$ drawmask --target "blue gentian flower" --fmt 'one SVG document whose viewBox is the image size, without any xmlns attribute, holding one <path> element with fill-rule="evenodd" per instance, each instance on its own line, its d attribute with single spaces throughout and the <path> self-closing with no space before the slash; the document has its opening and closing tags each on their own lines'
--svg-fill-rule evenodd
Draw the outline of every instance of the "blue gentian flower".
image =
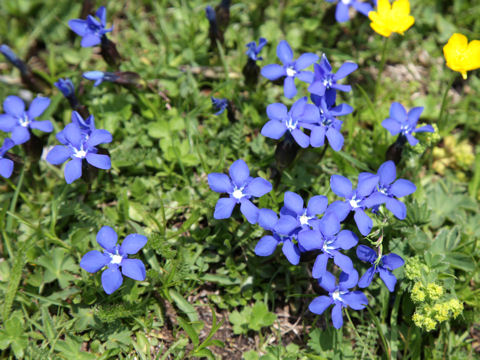
<svg viewBox="0 0 480 360">
<path fill-rule="evenodd" d="M 0 149 L 0 175 L 5 178 L 9 178 L 11 175 L 13 171 L 14 166 L 14 162 L 13 161 L 9 159 L 4 157 L 7 152 L 12 148 L 15 146 L 15 142 L 9 138 L 6 138 L 1 148 Z"/>
<path fill-rule="evenodd" d="M 103 81 L 114 82 L 118 79 L 118 75 L 112 72 L 92 71 L 88 71 L 90 72 L 84 72 L 82 76 L 86 79 L 93 81 L 95 81 L 94 86 L 96 87 L 102 83 Z"/>
<path fill-rule="evenodd" d="M 358 274 L 356 270 L 353 270 L 350 274 L 342 272 L 339 277 L 339 282 L 337 286 L 334 275 L 328 272 L 327 271 L 319 281 L 320 286 L 330 293 L 328 296 L 324 295 L 316 298 L 309 304 L 309 310 L 314 313 L 320 315 L 331 305 L 334 305 L 332 309 L 331 316 L 334 327 L 337 329 L 341 328 L 343 324 L 343 320 L 342 309 L 348 307 L 357 310 L 364 309 L 367 304 L 368 306 L 368 300 L 364 293 L 360 291 L 349 291 L 358 283 Z"/>
<path fill-rule="evenodd" d="M 45 97 L 38 97 L 34 99 L 30 105 L 29 110 L 25 112 L 25 105 L 22 99 L 16 96 L 8 96 L 3 103 L 3 109 L 7 114 L 0 114 L 0 130 L 6 132 L 11 132 L 11 138 L 17 145 L 27 142 L 30 138 L 30 133 L 29 129 L 36 129 L 48 133 L 53 131 L 53 125 L 49 120 L 41 121 L 34 120 L 43 113 L 47 109 L 50 104 L 50 99 Z"/>
<path fill-rule="evenodd" d="M 342 104 L 333 107 L 327 103 L 327 97 L 313 95 L 310 97 L 319 110 L 319 119 L 318 124 L 310 128 L 311 132 L 310 137 L 310 143 L 312 147 L 320 147 L 324 145 L 326 136 L 330 145 L 334 151 L 340 151 L 344 143 L 344 138 L 340 131 L 343 124 L 337 117 L 347 115 L 353 112 L 353 108 L 346 104 Z"/>
<path fill-rule="evenodd" d="M 314 78 L 313 73 L 309 71 L 301 71 L 316 62 L 319 58 L 316 54 L 310 53 L 304 53 L 296 60 L 293 59 L 293 52 L 287 41 L 282 40 L 277 47 L 277 56 L 284 65 L 272 64 L 267 65 L 261 69 L 261 75 L 270 80 L 275 80 L 285 76 L 284 85 L 284 95 L 288 98 L 293 98 L 297 93 L 294 79 L 297 78 L 302 81 L 311 84 Z"/>
<path fill-rule="evenodd" d="M 75 19 L 69 20 L 68 24 L 71 29 L 78 35 L 82 37 L 81 44 L 82 47 L 90 47 L 95 46 L 101 43 L 102 37 L 107 33 L 113 31 L 113 25 L 110 29 L 106 29 L 106 9 L 103 5 L 96 11 L 96 16 L 99 20 L 92 16 L 88 15 L 86 20 L 79 19 Z"/>
<path fill-rule="evenodd" d="M 346 62 L 340 67 L 336 73 L 332 73 L 332 68 L 325 54 L 323 54 L 321 59 L 320 64 L 314 64 L 314 77 L 308 89 L 309 92 L 315 95 L 327 97 L 327 103 L 332 104 L 335 102 L 334 98 L 337 90 L 347 92 L 351 92 L 351 86 L 338 84 L 337 82 L 347 76 L 358 68 L 357 64 L 350 62 Z"/>
<path fill-rule="evenodd" d="M 212 104 L 217 111 L 217 112 L 213 114 L 217 116 L 221 114 L 227 109 L 228 105 L 228 100 L 225 98 L 220 98 L 222 99 L 211 97 Z"/>
<path fill-rule="evenodd" d="M 121 246 L 117 245 L 117 234 L 110 226 L 103 226 L 97 234 L 96 239 L 99 245 L 105 250 L 102 254 L 100 251 L 94 250 L 90 251 L 83 256 L 80 262 L 80 267 L 89 272 L 94 274 L 105 266 L 109 266 L 102 274 L 101 280 L 103 288 L 107 294 L 111 294 L 115 291 L 122 285 L 123 279 L 122 274 L 135 280 L 141 281 L 145 280 L 146 274 L 145 266 L 141 260 L 137 259 L 129 259 L 128 255 L 136 254 L 139 250 L 143 248 L 147 242 L 147 238 L 139 234 L 129 234 L 124 240 Z"/>
<path fill-rule="evenodd" d="M 369 197 L 375 189 L 379 181 L 379 176 L 371 174 L 367 176 L 359 176 L 358 181 L 357 189 L 353 190 L 352 182 L 345 177 L 338 175 L 332 175 L 330 182 L 331 190 L 337 195 L 346 199 L 345 201 L 334 201 L 327 210 L 327 212 L 334 212 L 339 220 L 343 221 L 351 211 L 354 211 L 354 219 L 361 234 L 365 236 L 369 234 L 373 226 L 373 222 L 370 217 L 366 214 L 364 210 L 373 206 L 378 205 L 382 201 L 375 197 L 371 199 Z"/>
<path fill-rule="evenodd" d="M 107 130 L 99 129 L 94 130 L 87 138 L 85 134 L 75 122 L 67 125 L 57 138 L 63 145 L 57 145 L 53 147 L 48 154 L 46 160 L 53 165 L 59 165 L 71 158 L 72 160 L 67 163 L 64 170 L 65 181 L 69 184 L 81 177 L 82 173 L 82 162 L 84 158 L 91 165 L 98 168 L 108 170 L 111 166 L 111 162 L 108 155 L 98 154 L 97 145 L 104 143 L 108 143 L 112 141 L 112 136 Z"/>
<path fill-rule="evenodd" d="M 327 208 L 328 200 L 326 196 L 319 195 L 314 196 L 310 199 L 306 208 L 304 208 L 304 202 L 301 196 L 293 192 L 287 191 L 284 195 L 284 205 L 280 212 L 280 218 L 275 227 L 276 231 L 283 234 L 288 234 L 297 229 L 297 231 L 305 231 L 311 229 L 315 221 L 318 221 L 317 216 L 323 214 Z"/>
<path fill-rule="evenodd" d="M 407 210 L 405 204 L 395 198 L 397 198 L 409 195 L 416 191 L 416 186 L 411 181 L 404 179 L 399 179 L 395 181 L 396 177 L 396 169 L 394 161 L 387 161 L 380 166 L 377 173 L 380 179 L 375 192 L 371 195 L 371 199 L 376 199 L 376 203 L 385 203 L 386 208 L 394 214 L 397 218 L 401 220 L 405 219 Z M 361 176 L 368 176 L 373 174 L 367 173 L 362 173 Z"/>
<path fill-rule="evenodd" d="M 305 148 L 309 146 L 310 142 L 310 137 L 300 130 L 302 127 L 311 128 L 314 124 L 320 120 L 319 110 L 312 104 L 307 104 L 308 101 L 307 96 L 299 99 L 294 103 L 289 111 L 285 105 L 280 103 L 271 104 L 267 106 L 267 115 L 270 120 L 262 127 L 261 134 L 267 137 L 278 140 L 284 135 L 287 130 L 289 131 L 300 147 Z"/>
<path fill-rule="evenodd" d="M 361 288 L 365 288 L 369 286 L 372 281 L 375 274 L 378 273 L 390 292 L 393 292 L 396 284 L 397 278 L 390 272 L 393 270 L 404 265 L 404 260 L 398 255 L 394 253 L 383 255 L 380 259 L 375 251 L 364 245 L 359 245 L 356 250 L 357 255 L 360 260 L 371 263 L 372 265 L 360 279 L 357 285 Z"/>
<path fill-rule="evenodd" d="M 254 61 L 263 60 L 263 58 L 258 56 L 263 47 L 267 44 L 267 40 L 264 38 L 260 38 L 258 43 L 258 47 L 255 41 L 250 42 L 245 46 L 249 49 L 245 52 L 249 58 Z"/>
<path fill-rule="evenodd" d="M 407 113 L 406 109 L 399 103 L 395 102 L 391 104 L 390 113 L 390 117 L 386 119 L 382 122 L 382 126 L 390 132 L 392 136 L 399 134 L 405 136 L 411 146 L 415 146 L 419 142 L 413 135 L 413 133 L 424 132 L 434 132 L 434 128 L 430 125 L 427 125 L 416 128 L 420 116 L 423 111 L 424 107 L 417 107 L 413 108 Z"/>
<path fill-rule="evenodd" d="M 207 18 L 210 23 L 215 23 L 215 27 L 216 25 L 216 15 L 215 10 L 211 7 L 213 6 L 208 5 L 205 9 Z"/>
<path fill-rule="evenodd" d="M 267 209 L 259 209 L 258 224 L 267 231 L 271 231 L 273 234 L 263 236 L 258 242 L 255 248 L 255 254 L 259 256 L 271 256 L 279 244 L 282 244 L 282 251 L 289 262 L 293 265 L 299 265 L 301 250 L 295 240 L 296 235 L 295 231 L 288 234 L 281 234 L 275 230 L 278 222 L 278 216 L 273 210 Z"/>
<path fill-rule="evenodd" d="M 25 63 L 20 59 L 18 57 L 11 49 L 9 46 L 3 44 L 1 45 L 0 46 L 0 52 L 4 55 L 7 60 L 20 70 L 22 74 L 26 73 L 27 71 L 27 67 Z"/>
<path fill-rule="evenodd" d="M 373 10 L 372 5 L 366 2 L 361 2 L 357 0 L 339 0 L 336 9 L 335 18 L 336 16 L 336 21 L 340 23 L 345 22 L 349 20 L 349 8 L 352 7 L 357 11 L 364 15 L 368 17 L 368 13 Z M 336 0 L 325 0 L 331 3 L 338 1 Z"/>
<path fill-rule="evenodd" d="M 72 123 L 73 123 L 77 124 L 85 138 L 87 141 L 92 132 L 96 130 L 94 119 L 94 115 L 90 115 L 86 118 L 88 119 L 83 119 L 83 118 L 77 111 L 73 111 L 72 114 L 71 119 Z"/>
<path fill-rule="evenodd" d="M 229 197 L 219 199 L 215 207 L 214 216 L 215 219 L 224 219 L 229 218 L 236 204 L 240 204 L 240 210 L 250 224 L 256 224 L 258 216 L 258 208 L 249 200 L 253 197 L 261 197 L 272 190 L 272 186 L 270 182 L 260 177 L 252 178 L 247 164 L 240 158 L 232 164 L 229 170 L 230 177 L 221 173 L 212 173 L 208 175 L 208 182 L 211 189 L 216 192 L 221 193 L 227 193 Z"/>
<path fill-rule="evenodd" d="M 315 225 L 313 230 L 304 231 L 299 233 L 298 238 L 298 242 L 306 251 L 319 250 L 323 252 L 317 256 L 312 271 L 313 278 L 321 278 L 326 272 L 328 259 L 333 258 L 335 264 L 341 268 L 346 273 L 351 273 L 354 269 L 353 264 L 350 258 L 338 250 L 348 250 L 355 246 L 358 242 L 358 237 L 352 232 L 348 230 L 340 230 L 341 226 L 340 222 L 335 214 L 331 212 L 324 215 L 324 217 Z"/>
<path fill-rule="evenodd" d="M 63 79 L 59 78 L 57 82 L 53 83 L 61 92 L 63 94 L 65 98 L 69 99 L 75 96 L 75 90 L 74 85 L 71 79 L 67 78 Z"/>
</svg>

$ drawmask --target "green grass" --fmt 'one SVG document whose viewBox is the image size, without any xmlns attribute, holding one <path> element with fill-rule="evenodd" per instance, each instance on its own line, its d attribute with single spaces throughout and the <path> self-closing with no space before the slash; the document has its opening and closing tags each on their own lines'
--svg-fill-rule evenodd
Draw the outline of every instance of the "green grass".
<svg viewBox="0 0 480 360">
<path fill-rule="evenodd" d="M 404 36 L 396 35 L 390 41 L 385 70 L 378 81 L 377 72 L 384 40 L 370 29 L 368 20 L 360 16 L 343 25 L 335 24 L 332 5 L 322 1 L 234 1 L 222 51 L 209 52 L 208 25 L 204 9 L 209 3 L 203 1 L 145 0 L 107 3 L 107 23 L 115 25 L 111 38 L 124 58 L 120 70 L 137 72 L 149 85 L 146 91 L 128 90 L 107 82 L 97 87 L 80 76 L 84 71 L 109 69 L 96 48 L 80 48 L 80 38 L 69 31 L 67 20 L 80 17 L 81 4 L 62 0 L 5 0 L 0 3 L 0 38 L 52 86 L 42 94 L 53 100 L 43 119 L 51 119 L 57 132 L 70 122 L 71 108 L 53 84 L 60 77 L 71 77 L 80 100 L 95 116 L 96 126 L 112 132 L 114 141 L 106 146 L 112 158 L 112 170 L 102 172 L 89 184 L 80 179 L 67 186 L 61 169 L 41 160 L 37 165 L 26 157 L 21 146 L 12 151 L 22 159 L 11 178 L 0 182 L 0 278 L 0 358 L 37 359 L 157 359 L 208 358 L 283 359 L 397 359 L 472 359 L 478 357 L 479 313 L 479 236 L 480 160 L 477 146 L 480 133 L 480 71 L 472 71 L 466 81 L 446 67 L 441 49 L 453 32 L 462 32 L 472 39 L 480 39 L 480 6 L 474 0 L 456 0 L 453 5 L 439 0 L 411 0 L 416 23 Z M 263 230 L 246 222 L 237 211 L 226 221 L 213 220 L 213 212 L 218 195 L 208 188 L 207 173 L 225 172 L 233 161 L 242 157 L 255 175 L 270 178 L 277 141 L 264 138 L 259 132 L 267 119 L 265 107 L 274 102 L 294 103 L 283 97 L 283 88 L 261 78 L 257 87 L 249 90 L 243 83 L 242 68 L 246 61 L 245 44 L 262 36 L 268 39 L 262 64 L 278 62 L 274 51 L 279 40 L 288 39 L 296 56 L 303 52 L 326 53 L 335 70 L 347 59 L 359 63 L 359 69 L 347 78 L 354 91 L 339 96 L 356 110 L 344 119 L 345 144 L 341 152 L 311 148 L 300 152 L 292 166 L 284 170 L 278 187 L 258 201 L 259 207 L 280 210 L 284 191 L 294 191 L 306 198 L 319 194 L 337 199 L 328 187 L 331 174 L 342 174 L 354 180 L 360 171 L 374 172 L 385 159 L 385 152 L 395 139 L 380 126 L 394 100 L 408 107 L 425 106 L 421 121 L 437 125 L 443 94 L 452 77 L 456 76 L 446 101 L 445 121 L 438 136 L 418 136 L 422 144 L 406 150 L 397 173 L 418 185 L 415 194 L 407 198 L 408 218 L 402 222 L 389 215 L 388 223 L 375 222 L 384 237 L 385 252 L 402 254 L 411 268 L 421 267 L 422 279 L 413 282 L 405 276 L 406 266 L 394 273 L 399 279 L 396 292 L 391 295 L 378 278 L 366 292 L 370 304 L 368 310 L 350 312 L 341 331 L 332 328 L 329 314 L 315 316 L 307 310 L 317 288 L 310 276 L 312 260 L 291 267 L 279 250 L 270 258 L 256 257 L 253 250 Z M 145 234 L 149 240 L 139 256 L 147 267 L 147 279 L 139 283 L 126 278 L 121 288 L 108 297 L 102 289 L 99 274 L 91 275 L 77 265 L 85 252 L 99 248 L 94 236 L 103 225 L 113 226 L 121 238 L 133 232 Z M 411 316 L 421 306 L 410 299 L 414 282 L 436 282 L 465 305 L 461 315 L 427 332 L 415 326 Z M 3 61 L 0 65 L 0 99 L 19 94 L 27 100 L 37 96 L 21 86 L 19 72 Z M 235 103 L 237 121 L 231 124 L 225 115 L 213 116 L 210 96 L 225 97 Z M 47 146 L 59 144 L 53 133 L 45 137 Z M 297 83 L 300 97 L 307 95 L 305 84 Z M 373 99 L 377 80 L 380 84 L 377 99 Z M 376 241 L 380 233 L 371 233 L 371 239 Z M 359 265 L 361 275 L 367 267 Z"/>
</svg>

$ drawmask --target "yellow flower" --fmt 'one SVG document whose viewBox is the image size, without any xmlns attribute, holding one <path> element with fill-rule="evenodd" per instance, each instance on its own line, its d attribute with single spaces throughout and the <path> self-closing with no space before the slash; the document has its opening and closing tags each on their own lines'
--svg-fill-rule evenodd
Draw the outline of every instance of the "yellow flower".
<svg viewBox="0 0 480 360">
<path fill-rule="evenodd" d="M 383 36 L 388 37 L 394 32 L 402 34 L 412 26 L 415 21 L 414 17 L 410 15 L 410 5 L 409 0 L 396 0 L 391 6 L 389 0 L 378 0 L 377 5 L 377 11 L 371 11 L 368 16 L 372 22 L 370 25 L 374 31 Z"/>
<path fill-rule="evenodd" d="M 467 80 L 467 71 L 474 70 L 480 68 L 480 40 L 474 40 L 469 43 L 466 36 L 458 33 L 454 33 L 446 44 L 443 49 L 447 66 L 453 70 L 461 73 L 463 78 Z"/>
</svg>

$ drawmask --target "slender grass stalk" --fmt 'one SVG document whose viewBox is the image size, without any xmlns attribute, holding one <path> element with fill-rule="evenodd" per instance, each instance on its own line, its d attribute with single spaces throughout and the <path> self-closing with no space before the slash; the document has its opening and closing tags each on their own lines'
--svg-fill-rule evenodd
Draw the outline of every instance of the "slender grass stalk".
<svg viewBox="0 0 480 360">
<path fill-rule="evenodd" d="M 450 80 L 448 82 L 443 94 L 440 112 L 437 122 L 438 124 L 439 130 L 442 134 L 445 129 L 445 126 L 444 115 L 446 107 L 446 103 L 448 96 L 448 92 L 452 87 L 453 83 L 455 80 L 455 76 L 451 76 Z"/>
<path fill-rule="evenodd" d="M 370 357 L 371 359 L 375 359 L 375 358 L 368 347 L 367 344 L 365 344 L 362 338 L 359 334 L 353 322 L 350 317 L 349 313 L 347 309 L 345 309 L 345 312 L 350 323 L 353 328 L 354 331 L 356 336 L 360 341 L 362 345 Z"/>
<path fill-rule="evenodd" d="M 381 81 L 382 75 L 385 67 L 387 50 L 388 50 L 389 41 L 390 37 L 385 37 L 384 40 L 381 59 L 378 69 L 378 72 L 375 86 L 374 99 L 374 103 L 375 103 L 377 99 Z"/>
</svg>

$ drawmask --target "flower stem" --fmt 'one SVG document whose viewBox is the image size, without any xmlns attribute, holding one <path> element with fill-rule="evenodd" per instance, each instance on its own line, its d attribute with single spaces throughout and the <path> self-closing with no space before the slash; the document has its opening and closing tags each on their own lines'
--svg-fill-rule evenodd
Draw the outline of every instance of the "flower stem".
<svg viewBox="0 0 480 360">
<path fill-rule="evenodd" d="M 374 96 L 374 104 L 376 100 L 378 95 L 378 94 L 381 81 L 381 77 L 385 67 L 386 60 L 386 56 L 390 37 L 386 37 L 384 40 L 381 59 L 378 69 L 377 80 L 376 80 Z"/>
<path fill-rule="evenodd" d="M 354 331 L 356 336 L 360 341 L 363 347 L 366 351 L 370 357 L 371 359 L 375 359 L 375 358 L 368 347 L 367 344 L 365 344 L 362 338 L 359 334 L 357 330 L 350 317 L 349 313 L 347 309 L 345 309 L 345 312 L 350 323 L 353 328 Z"/>
<path fill-rule="evenodd" d="M 455 76 L 451 76 L 451 78 L 449 82 L 448 82 L 444 92 L 441 105 L 440 112 L 437 122 L 438 122 L 439 132 L 443 133 L 446 124 L 445 124 L 443 119 L 446 107 L 446 101 L 448 97 L 448 92 L 451 88 L 455 79 Z"/>
</svg>

